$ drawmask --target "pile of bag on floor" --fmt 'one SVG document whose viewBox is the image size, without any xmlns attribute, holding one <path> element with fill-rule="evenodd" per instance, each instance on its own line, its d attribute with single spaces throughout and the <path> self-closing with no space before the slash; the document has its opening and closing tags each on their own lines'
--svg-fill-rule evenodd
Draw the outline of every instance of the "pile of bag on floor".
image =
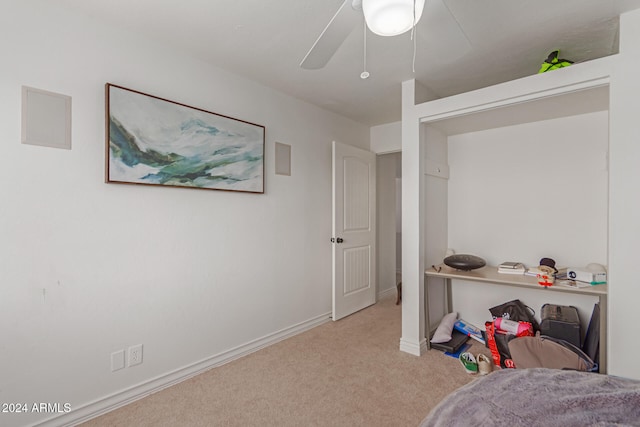
<svg viewBox="0 0 640 427">
<path fill-rule="evenodd" d="M 599 333 L 595 329 L 599 328 L 594 321 L 598 319 L 597 312 L 597 303 L 582 347 L 581 345 L 580 325 L 576 307 L 545 304 L 541 309 L 542 326 L 537 322 L 532 309 L 517 299 L 489 309 L 494 320 L 485 322 L 486 336 L 486 344 L 491 352 L 494 364 L 503 368 L 529 368 L 542 367 L 558 369 L 568 369 L 598 372 L 597 355 Z"/>
</svg>

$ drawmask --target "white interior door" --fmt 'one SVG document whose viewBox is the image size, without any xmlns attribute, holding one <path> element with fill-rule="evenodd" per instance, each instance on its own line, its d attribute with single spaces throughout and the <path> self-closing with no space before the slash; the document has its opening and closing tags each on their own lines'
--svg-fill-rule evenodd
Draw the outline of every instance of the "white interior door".
<svg viewBox="0 0 640 427">
<path fill-rule="evenodd" d="M 333 258 L 333 321 L 338 320 L 375 303 L 376 299 L 376 267 L 375 263 L 376 255 L 375 241 L 376 237 L 376 168 L 375 155 L 368 151 L 333 141 L 333 232 L 332 236 Z"/>
</svg>

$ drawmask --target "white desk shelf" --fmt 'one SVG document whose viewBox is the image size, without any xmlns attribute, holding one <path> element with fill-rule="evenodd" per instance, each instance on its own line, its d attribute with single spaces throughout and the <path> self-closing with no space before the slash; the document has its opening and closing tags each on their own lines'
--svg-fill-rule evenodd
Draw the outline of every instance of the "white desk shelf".
<svg viewBox="0 0 640 427">
<path fill-rule="evenodd" d="M 607 369 L 606 360 L 607 299 L 608 289 L 607 284 L 578 288 L 573 288 L 558 284 L 548 287 L 539 285 L 536 278 L 524 275 L 499 274 L 496 266 L 486 266 L 476 270 L 468 271 L 457 270 L 442 264 L 437 266 L 429 268 L 425 271 L 425 276 L 445 279 L 446 286 L 447 306 L 449 312 L 453 311 L 452 302 L 452 280 L 456 279 L 460 280 L 480 282 L 539 290 L 543 292 L 559 292 L 595 296 L 599 298 L 600 313 L 599 342 L 599 358 L 600 372 L 605 374 Z M 427 332 L 431 330 L 428 314 L 425 318 Z M 428 307 L 428 286 L 425 286 L 425 298 Z"/>
</svg>

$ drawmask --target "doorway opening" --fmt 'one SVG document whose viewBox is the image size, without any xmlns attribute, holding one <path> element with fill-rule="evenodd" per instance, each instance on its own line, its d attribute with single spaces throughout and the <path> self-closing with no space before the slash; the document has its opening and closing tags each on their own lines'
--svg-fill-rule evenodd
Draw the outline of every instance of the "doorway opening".
<svg viewBox="0 0 640 427">
<path fill-rule="evenodd" d="M 401 151 L 392 153 L 380 154 L 376 157 L 377 181 L 376 185 L 377 191 L 377 267 L 378 284 L 377 295 L 378 300 L 389 295 L 396 295 L 397 285 L 401 280 L 402 253 L 401 249 L 402 245 L 401 199 L 402 179 Z"/>
</svg>

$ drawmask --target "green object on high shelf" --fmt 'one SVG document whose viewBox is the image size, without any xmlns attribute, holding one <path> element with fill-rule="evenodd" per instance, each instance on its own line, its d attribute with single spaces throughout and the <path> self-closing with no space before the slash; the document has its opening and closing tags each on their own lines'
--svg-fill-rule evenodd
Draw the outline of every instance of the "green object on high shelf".
<svg viewBox="0 0 640 427">
<path fill-rule="evenodd" d="M 550 53 L 546 60 L 543 62 L 541 67 L 538 73 L 542 73 L 560 68 L 566 67 L 572 65 L 573 61 L 558 58 L 559 54 L 559 50 L 557 50 Z"/>
</svg>

